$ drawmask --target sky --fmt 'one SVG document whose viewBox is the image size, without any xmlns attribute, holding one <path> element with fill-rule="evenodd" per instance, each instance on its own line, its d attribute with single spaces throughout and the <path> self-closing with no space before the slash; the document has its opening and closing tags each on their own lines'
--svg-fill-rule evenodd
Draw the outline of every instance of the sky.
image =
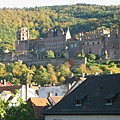
<svg viewBox="0 0 120 120">
<path fill-rule="evenodd" d="M 120 0 L 0 0 L 0 8 L 6 7 L 9 8 L 7 7 L 11 8 L 18 7 L 16 8 L 30 7 L 34 7 L 38 6 L 36 7 L 45 6 L 60 5 L 69 5 L 79 3 L 95 4 L 102 5 L 120 5 Z"/>
</svg>

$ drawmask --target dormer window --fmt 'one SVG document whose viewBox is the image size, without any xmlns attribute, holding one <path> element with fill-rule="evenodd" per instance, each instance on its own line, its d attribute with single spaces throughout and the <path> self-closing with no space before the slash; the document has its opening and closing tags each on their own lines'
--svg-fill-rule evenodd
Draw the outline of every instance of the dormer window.
<svg viewBox="0 0 120 120">
<path fill-rule="evenodd" d="M 112 105 L 115 100 L 117 97 L 119 93 L 120 92 L 118 92 L 114 94 L 110 94 L 107 98 L 106 96 L 105 101 L 106 102 L 105 105 Z"/>
<path fill-rule="evenodd" d="M 75 99 L 76 103 L 75 106 L 81 106 L 87 97 L 87 95 L 83 96 L 79 98 L 78 97 Z"/>
<path fill-rule="evenodd" d="M 76 100 L 76 106 L 81 106 L 81 100 Z"/>
<path fill-rule="evenodd" d="M 106 104 L 104 105 L 112 105 L 112 99 L 106 99 Z"/>
</svg>

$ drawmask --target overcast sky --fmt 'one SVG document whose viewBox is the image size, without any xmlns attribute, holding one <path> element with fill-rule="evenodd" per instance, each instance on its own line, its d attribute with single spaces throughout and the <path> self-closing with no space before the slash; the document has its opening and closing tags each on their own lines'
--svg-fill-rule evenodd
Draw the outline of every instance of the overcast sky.
<svg viewBox="0 0 120 120">
<path fill-rule="evenodd" d="M 88 3 L 92 4 L 105 5 L 120 5 L 120 0 L 0 0 L 0 8 L 7 7 L 13 8 L 14 7 L 22 8 L 25 7 L 32 7 L 39 6 L 37 7 L 44 6 L 59 5 L 67 5 L 79 3 Z"/>
</svg>

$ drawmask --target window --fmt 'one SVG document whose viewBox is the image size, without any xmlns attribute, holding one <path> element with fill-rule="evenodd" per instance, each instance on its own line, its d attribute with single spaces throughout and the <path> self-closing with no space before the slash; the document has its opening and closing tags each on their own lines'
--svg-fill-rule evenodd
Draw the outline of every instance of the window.
<svg viewBox="0 0 120 120">
<path fill-rule="evenodd" d="M 74 47 L 77 47 L 77 44 L 74 44 Z"/>
<path fill-rule="evenodd" d="M 112 105 L 117 97 L 119 93 L 120 92 L 118 92 L 114 93 L 108 94 L 110 95 L 105 98 L 105 103 L 106 101 L 105 105 Z"/>
<path fill-rule="evenodd" d="M 72 49 L 73 48 L 73 44 L 71 44 Z"/>
<path fill-rule="evenodd" d="M 87 95 L 85 95 L 79 98 L 76 98 L 75 102 L 76 101 L 75 107 L 76 106 L 81 106 L 83 104 L 87 97 Z"/>
<path fill-rule="evenodd" d="M 81 100 L 76 100 L 76 106 L 81 106 Z"/>
<path fill-rule="evenodd" d="M 106 105 L 112 105 L 112 99 L 106 99 Z"/>
</svg>

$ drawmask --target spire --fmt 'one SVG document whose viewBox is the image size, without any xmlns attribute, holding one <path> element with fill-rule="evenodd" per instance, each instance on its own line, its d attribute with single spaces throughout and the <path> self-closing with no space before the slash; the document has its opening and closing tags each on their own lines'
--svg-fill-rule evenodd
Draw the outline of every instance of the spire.
<svg viewBox="0 0 120 120">
<path fill-rule="evenodd" d="M 68 26 L 68 28 L 66 34 L 66 39 L 70 39 L 71 37 L 70 31 Z"/>
</svg>

